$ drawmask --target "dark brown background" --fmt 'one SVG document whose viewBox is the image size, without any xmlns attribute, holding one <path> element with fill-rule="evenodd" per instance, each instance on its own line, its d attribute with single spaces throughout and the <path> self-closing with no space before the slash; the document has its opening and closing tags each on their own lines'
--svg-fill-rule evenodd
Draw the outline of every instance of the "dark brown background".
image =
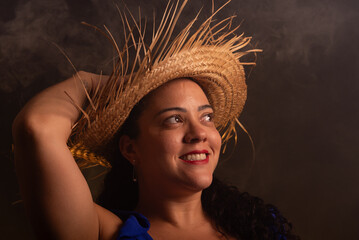
<svg viewBox="0 0 359 240">
<path fill-rule="evenodd" d="M 238 14 L 237 24 L 243 20 L 241 29 L 246 35 L 253 36 L 253 45 L 263 49 L 263 53 L 258 55 L 257 64 L 247 81 L 249 89 L 247 104 L 241 118 L 242 123 L 246 126 L 254 139 L 256 150 L 256 161 L 252 160 L 249 140 L 245 134 L 240 133 L 237 148 L 230 159 L 221 164 L 218 173 L 237 185 L 241 190 L 259 196 L 269 203 L 275 204 L 292 223 L 303 239 L 359 239 L 358 217 L 359 213 L 359 130 L 358 126 L 359 118 L 359 27 L 358 0 L 352 0 L 250 0 L 234 0 L 222 13 L 226 15 Z M 101 27 L 105 23 L 116 36 L 120 33 L 119 18 L 112 1 L 91 0 L 0 0 L 0 72 L 1 156 L 0 239 L 34 239 L 21 203 L 12 206 L 13 202 L 20 199 L 11 157 L 11 123 L 16 114 L 28 99 L 40 90 L 74 74 L 68 62 L 51 42 L 55 42 L 66 51 L 78 69 L 97 72 L 101 69 L 106 69 L 111 61 L 111 48 L 103 37 L 80 24 L 83 20 Z M 153 9 L 161 13 L 167 1 L 154 0 L 150 1 L 128 1 L 129 8 L 136 11 L 140 2 L 144 14 L 151 16 Z M 185 9 L 181 24 L 187 23 L 199 8 L 204 5 L 203 16 L 209 16 L 210 0 L 191 1 Z M 89 181 L 95 193 L 98 188 L 99 182 Z"/>
</svg>

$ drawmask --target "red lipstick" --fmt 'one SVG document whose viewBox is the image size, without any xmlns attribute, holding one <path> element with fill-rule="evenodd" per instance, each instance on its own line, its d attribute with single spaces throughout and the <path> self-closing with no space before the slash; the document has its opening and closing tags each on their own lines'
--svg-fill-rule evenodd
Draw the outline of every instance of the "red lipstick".
<svg viewBox="0 0 359 240">
<path fill-rule="evenodd" d="M 209 161 L 209 155 L 207 150 L 197 150 L 186 153 L 179 158 L 186 163 L 194 165 L 200 165 L 207 164 Z"/>
</svg>

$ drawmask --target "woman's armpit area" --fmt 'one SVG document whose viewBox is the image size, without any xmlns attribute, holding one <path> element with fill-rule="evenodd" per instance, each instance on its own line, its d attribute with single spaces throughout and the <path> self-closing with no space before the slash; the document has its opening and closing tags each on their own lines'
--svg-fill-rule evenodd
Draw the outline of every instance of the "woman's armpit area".
<svg viewBox="0 0 359 240">
<path fill-rule="evenodd" d="M 104 208 L 97 204 L 95 204 L 96 211 L 98 215 L 99 221 L 99 239 L 104 240 L 115 240 L 117 236 L 119 231 L 123 224 L 123 221 L 116 215 L 110 211 Z"/>
</svg>

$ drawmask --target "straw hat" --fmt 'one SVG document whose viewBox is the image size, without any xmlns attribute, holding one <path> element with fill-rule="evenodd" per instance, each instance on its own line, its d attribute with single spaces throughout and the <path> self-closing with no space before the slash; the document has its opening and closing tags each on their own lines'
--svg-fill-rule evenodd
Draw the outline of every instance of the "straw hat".
<svg viewBox="0 0 359 240">
<path fill-rule="evenodd" d="M 224 145 L 235 133 L 235 125 L 245 103 L 247 90 L 243 65 L 251 65 L 255 63 L 244 63 L 239 61 L 240 57 L 250 52 L 255 52 L 259 50 L 239 51 L 249 43 L 250 38 L 234 34 L 238 27 L 231 28 L 233 17 L 227 18 L 213 24 L 215 15 L 224 5 L 216 11 L 194 31 L 193 26 L 198 17 L 193 20 L 173 39 L 172 33 L 184 6 L 187 1 L 183 1 L 181 5 L 169 3 L 163 15 L 161 23 L 153 34 L 151 42 L 145 42 L 144 32 L 145 28 L 135 22 L 130 12 L 127 18 L 126 13 L 119 11 L 123 22 L 125 45 L 120 48 L 108 30 L 104 31 L 96 27 L 91 26 L 106 35 L 113 45 L 117 53 L 117 61 L 114 66 L 113 72 L 103 88 L 98 88 L 89 94 L 89 103 L 82 116 L 74 127 L 69 145 L 72 153 L 82 167 L 97 165 L 111 167 L 107 160 L 112 151 L 115 136 L 133 108 L 145 95 L 169 81 L 180 78 L 190 78 L 201 86 L 208 98 L 216 114 L 214 121 L 216 126 L 222 135 Z M 130 26 L 129 19 L 133 22 L 136 34 Z M 136 53 L 131 56 L 130 50 Z"/>
</svg>

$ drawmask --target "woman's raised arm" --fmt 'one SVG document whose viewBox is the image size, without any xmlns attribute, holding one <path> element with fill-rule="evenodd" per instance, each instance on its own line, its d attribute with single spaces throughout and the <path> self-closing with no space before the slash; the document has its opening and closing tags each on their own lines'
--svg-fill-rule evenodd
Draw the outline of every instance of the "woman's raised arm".
<svg viewBox="0 0 359 240">
<path fill-rule="evenodd" d="M 93 203 L 92 196 L 86 181 L 67 147 L 67 140 L 70 135 L 72 127 L 79 115 L 79 111 L 71 101 L 67 94 L 81 107 L 86 98 L 85 91 L 80 80 L 81 78 L 87 88 L 91 89 L 92 85 L 96 86 L 99 81 L 107 81 L 104 76 L 83 72 L 79 72 L 73 77 L 46 89 L 30 100 L 16 117 L 13 124 L 13 132 L 15 164 L 21 191 L 25 206 L 38 236 L 42 239 L 107 239 L 109 232 L 100 228 L 104 221 L 113 223 L 110 234 L 121 224 L 120 220 L 109 212 Z"/>
</svg>

